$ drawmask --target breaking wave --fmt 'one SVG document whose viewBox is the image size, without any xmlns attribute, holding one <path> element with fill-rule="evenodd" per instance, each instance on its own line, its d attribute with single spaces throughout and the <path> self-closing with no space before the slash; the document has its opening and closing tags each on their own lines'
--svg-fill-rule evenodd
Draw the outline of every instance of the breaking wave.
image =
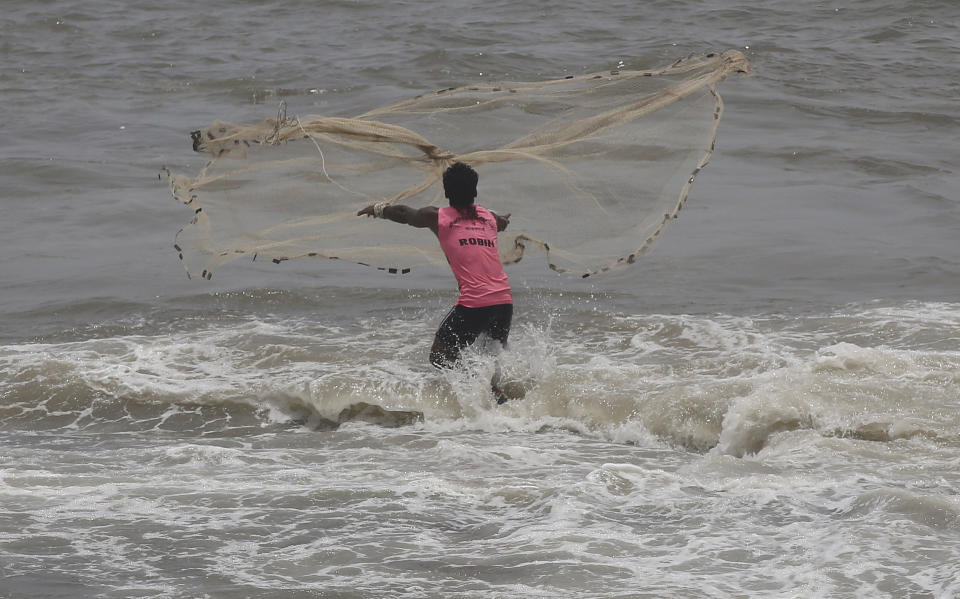
<svg viewBox="0 0 960 599">
<path fill-rule="evenodd" d="M 952 304 L 921 304 L 892 308 L 851 308 L 829 314 L 741 316 L 721 315 L 626 315 L 593 311 L 578 314 L 555 312 L 538 322 L 518 322 L 500 364 L 504 376 L 521 387 L 525 397 L 498 408 L 487 391 L 496 360 L 480 351 L 468 353 L 460 371 L 438 372 L 425 363 L 433 324 L 409 315 L 385 322 L 362 318 L 334 323 L 287 317 L 252 316 L 223 323 L 213 319 L 184 330 L 138 328 L 131 334 L 114 329 L 99 337 L 59 342 L 9 344 L 0 348 L 0 423 L 4 428 L 34 431 L 165 431 L 201 435 L 240 435 L 270 427 L 303 426 L 328 430 L 355 418 L 385 426 L 417 426 L 490 430 L 563 430 L 625 442 L 653 437 L 691 450 L 743 455 L 761 452 L 776 437 L 796 431 L 813 431 L 821 436 L 883 442 L 916 438 L 951 444 L 960 442 L 957 411 L 942 408 L 955 402 L 960 386 L 960 353 L 954 349 L 960 329 L 960 307 Z"/>
</svg>

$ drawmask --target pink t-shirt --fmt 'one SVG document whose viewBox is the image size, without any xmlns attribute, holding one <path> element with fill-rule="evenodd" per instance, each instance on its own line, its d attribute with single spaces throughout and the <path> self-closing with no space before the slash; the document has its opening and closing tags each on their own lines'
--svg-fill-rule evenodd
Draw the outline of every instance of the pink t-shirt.
<svg viewBox="0 0 960 599">
<path fill-rule="evenodd" d="M 497 243 L 497 226 L 495 217 L 487 208 L 475 206 L 477 214 L 481 220 L 464 217 L 453 207 L 441 207 L 438 212 L 438 235 L 440 244 L 459 284 L 460 294 L 457 304 L 472 308 L 512 303 L 512 296 L 508 279 L 500 261 Z"/>
</svg>

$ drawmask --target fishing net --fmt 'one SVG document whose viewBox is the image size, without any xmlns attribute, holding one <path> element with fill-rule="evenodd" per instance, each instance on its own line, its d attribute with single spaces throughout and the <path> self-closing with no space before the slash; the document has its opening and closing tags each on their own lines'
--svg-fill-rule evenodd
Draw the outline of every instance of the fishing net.
<svg viewBox="0 0 960 599">
<path fill-rule="evenodd" d="M 649 71 L 621 70 L 539 82 L 488 83 L 447 89 L 379 108 L 353 118 L 287 117 L 283 110 L 274 118 L 248 127 L 219 122 L 193 133 L 194 149 L 212 157 L 196 177 L 167 173 L 173 196 L 194 210 L 193 220 L 177 234 L 175 243 L 188 274 L 209 279 L 215 267 L 242 256 L 277 262 L 304 257 L 339 259 L 400 273 L 425 264 L 446 264 L 434 235 L 388 221 L 355 216 L 360 208 L 375 202 L 444 206 L 441 173 L 456 160 L 472 165 L 480 175 L 477 202 L 501 214 L 512 213 L 511 225 L 499 238 L 503 264 L 517 263 L 533 250 L 541 250 L 550 269 L 586 276 L 631 263 L 649 247 L 683 206 L 691 184 L 712 153 L 723 105 L 715 86 L 733 72 L 749 73 L 749 64 L 739 51 L 688 56 L 666 67 Z"/>
</svg>

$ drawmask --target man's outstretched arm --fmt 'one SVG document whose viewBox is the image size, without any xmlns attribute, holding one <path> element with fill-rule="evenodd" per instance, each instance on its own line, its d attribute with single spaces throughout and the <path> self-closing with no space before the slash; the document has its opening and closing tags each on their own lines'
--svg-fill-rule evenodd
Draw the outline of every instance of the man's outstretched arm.
<svg viewBox="0 0 960 599">
<path fill-rule="evenodd" d="M 508 227 L 511 214 L 509 213 L 501 215 L 491 212 L 494 216 L 496 220 L 498 232 L 504 231 Z"/>
<path fill-rule="evenodd" d="M 438 208 L 434 206 L 429 206 L 418 209 L 401 204 L 396 205 L 386 205 L 381 208 L 382 218 L 419 228 L 428 228 L 436 234 L 438 230 Z M 377 205 L 370 205 L 357 212 L 358 216 L 377 216 Z"/>
</svg>

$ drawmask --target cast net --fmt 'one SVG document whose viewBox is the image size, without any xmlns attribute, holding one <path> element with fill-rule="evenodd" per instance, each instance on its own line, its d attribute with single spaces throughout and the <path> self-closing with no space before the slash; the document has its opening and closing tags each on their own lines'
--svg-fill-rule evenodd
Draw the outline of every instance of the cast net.
<svg viewBox="0 0 960 599">
<path fill-rule="evenodd" d="M 177 234 L 175 243 L 189 276 L 210 278 L 215 267 L 242 256 L 278 262 L 305 257 L 345 260 L 399 273 L 427 264 L 446 265 L 436 239 L 426 231 L 383 220 L 355 216 L 360 208 L 378 202 L 443 206 L 442 172 L 457 160 L 473 166 L 480 175 L 477 203 L 512 217 L 510 227 L 499 236 L 503 264 L 517 263 L 531 251 L 541 251 L 550 269 L 586 276 L 631 263 L 649 248 L 682 207 L 696 175 L 711 156 L 723 105 L 715 86 L 732 73 L 749 73 L 749 64 L 739 51 L 692 55 L 651 71 L 621 70 L 539 82 L 487 83 L 441 90 L 349 118 L 285 116 L 248 126 L 219 122 L 193 133 L 194 149 L 212 157 L 197 176 L 168 173 L 172 195 L 195 211 L 193 220 Z"/>
</svg>

